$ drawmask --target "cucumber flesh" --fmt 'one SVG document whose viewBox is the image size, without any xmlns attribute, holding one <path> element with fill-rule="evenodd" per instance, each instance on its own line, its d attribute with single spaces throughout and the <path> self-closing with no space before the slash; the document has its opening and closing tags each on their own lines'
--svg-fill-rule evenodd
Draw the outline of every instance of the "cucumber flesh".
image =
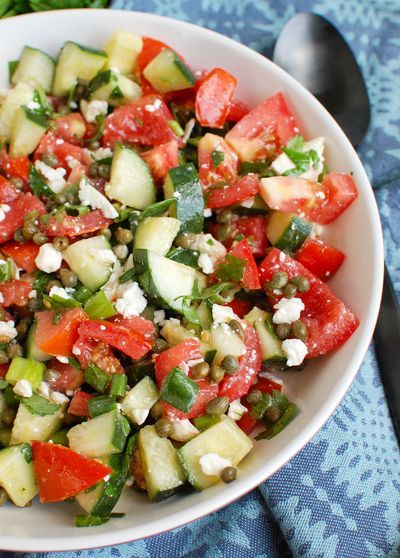
<svg viewBox="0 0 400 558">
<path fill-rule="evenodd" d="M 269 363 L 273 362 L 282 363 L 286 363 L 286 356 L 282 348 L 282 341 L 277 337 L 275 333 L 271 314 L 256 307 L 254 307 L 244 318 L 253 325 L 257 333 L 260 343 L 262 355 L 262 361 Z"/>
<path fill-rule="evenodd" d="M 135 233 L 134 248 L 151 250 L 164 257 L 168 252 L 180 228 L 181 224 L 179 220 L 172 217 L 148 217 L 140 222 Z"/>
<path fill-rule="evenodd" d="M 42 416 L 33 414 L 21 403 L 18 408 L 18 411 L 13 425 L 10 443 L 13 445 L 34 440 L 41 441 L 46 441 L 50 439 L 52 435 L 60 429 L 63 420 L 64 414 L 61 409 L 52 415 L 48 415 Z"/>
<path fill-rule="evenodd" d="M 129 74 L 133 72 L 136 66 L 137 58 L 143 47 L 143 41 L 141 37 L 133 33 L 122 31 L 115 31 L 104 45 L 104 50 L 108 55 L 108 59 L 106 65 L 107 68 L 113 69 L 117 68 L 122 74 Z"/>
<path fill-rule="evenodd" d="M 19 108 L 24 105 L 28 105 L 33 100 L 34 94 L 33 88 L 29 85 L 23 82 L 17 84 L 17 86 L 10 90 L 7 95 L 0 108 L 0 136 L 5 136 L 7 139 L 10 138 L 12 127 L 15 115 Z"/>
<path fill-rule="evenodd" d="M 55 68 L 55 60 L 41 50 L 27 46 L 25 46 L 23 50 L 16 69 L 13 74 L 11 80 L 11 84 L 16 85 L 21 82 L 27 83 L 34 87 L 41 86 L 48 93 L 51 89 Z"/>
<path fill-rule="evenodd" d="M 162 94 L 189 88 L 195 84 L 195 77 L 191 70 L 175 52 L 170 49 L 166 48 L 155 57 L 151 61 L 145 68 L 143 72 L 144 77 L 148 80 L 154 89 Z"/>
<path fill-rule="evenodd" d="M 169 171 L 164 185 L 164 190 L 165 198 L 170 198 L 175 197 L 176 203 L 170 206 L 170 214 L 182 222 L 180 233 L 187 232 L 199 233 L 203 231 L 204 221 L 204 200 L 201 183 L 200 183 L 196 169 L 191 163 L 187 165 L 176 167 Z"/>
<path fill-rule="evenodd" d="M 96 258 L 94 250 L 110 250 L 111 247 L 107 239 L 104 236 L 101 235 L 78 241 L 68 247 L 63 253 L 63 257 L 69 266 L 77 275 L 80 280 L 85 286 L 94 291 L 106 283 L 111 274 L 112 268 L 112 264 L 108 264 L 100 261 Z"/>
<path fill-rule="evenodd" d="M 31 450 L 29 444 L 21 444 L 6 448 L 0 451 L 0 486 L 2 486 L 15 505 L 19 507 L 24 507 L 37 495 L 38 491 L 32 463 Z"/>
<path fill-rule="evenodd" d="M 211 349 L 215 350 L 216 352 L 213 362 L 215 364 L 220 364 L 225 356 L 230 355 L 237 357 L 242 356 L 246 350 L 244 343 L 236 333 L 225 323 L 221 323 L 211 327 L 210 332 L 210 339 L 209 344 Z"/>
<path fill-rule="evenodd" d="M 40 362 L 44 362 L 54 357 L 44 352 L 37 346 L 36 341 L 36 332 L 37 324 L 33 323 L 29 331 L 26 343 L 26 354 L 27 358 L 30 358 Z"/>
<path fill-rule="evenodd" d="M 146 376 L 136 384 L 126 395 L 122 401 L 122 413 L 128 417 L 132 422 L 137 423 L 134 412 L 136 410 L 150 410 L 154 404 L 159 400 L 159 393 L 157 387 L 154 382 L 149 376 Z"/>
<path fill-rule="evenodd" d="M 293 214 L 290 214 L 278 211 L 273 211 L 269 217 L 266 230 L 268 239 L 272 245 L 282 250 L 293 252 L 298 250 L 310 234 L 312 230 L 312 225 L 308 221 Z"/>
<path fill-rule="evenodd" d="M 46 131 L 47 127 L 47 120 L 45 116 L 34 112 L 24 107 L 20 107 L 16 112 L 11 130 L 10 141 L 10 155 L 12 158 L 26 156 L 30 154 L 35 150 Z"/>
<path fill-rule="evenodd" d="M 98 74 L 91 81 L 89 85 L 89 96 L 90 100 L 105 100 L 110 105 L 116 107 L 139 99 L 141 95 L 141 87 L 134 81 L 112 70 L 106 70 Z"/>
</svg>

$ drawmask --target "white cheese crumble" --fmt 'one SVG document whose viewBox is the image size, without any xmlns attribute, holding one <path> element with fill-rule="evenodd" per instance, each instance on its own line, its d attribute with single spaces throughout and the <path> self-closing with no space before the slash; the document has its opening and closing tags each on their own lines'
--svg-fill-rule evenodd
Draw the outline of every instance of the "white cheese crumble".
<svg viewBox="0 0 400 558">
<path fill-rule="evenodd" d="M 56 356 L 56 359 L 61 363 L 68 364 L 69 360 L 68 357 L 62 356 Z"/>
<path fill-rule="evenodd" d="M 223 469 L 227 467 L 232 465 L 231 461 L 222 457 L 215 453 L 207 453 L 200 457 L 199 462 L 202 471 L 205 475 L 212 476 L 220 475 Z"/>
<path fill-rule="evenodd" d="M 108 158 L 112 158 L 113 154 L 113 151 L 109 148 L 103 148 L 101 147 L 96 150 L 92 151 L 88 149 L 84 149 L 85 153 L 91 158 L 96 161 Z"/>
<path fill-rule="evenodd" d="M 106 101 L 100 100 L 93 100 L 89 102 L 83 99 L 80 102 L 80 109 L 86 121 L 90 123 L 94 123 L 96 121 L 96 117 L 100 115 L 107 115 L 108 105 Z"/>
<path fill-rule="evenodd" d="M 120 245 L 116 245 L 113 247 L 113 251 L 117 258 L 120 259 L 125 259 L 128 255 L 129 251 L 127 246 L 122 244 L 118 244 Z"/>
<path fill-rule="evenodd" d="M 80 164 L 80 162 L 72 156 L 69 155 L 65 157 L 65 159 L 70 169 L 73 169 L 79 166 Z"/>
<path fill-rule="evenodd" d="M 23 397 L 29 398 L 32 397 L 33 393 L 31 383 L 26 379 L 20 379 L 15 385 L 13 389 L 14 393 Z"/>
<path fill-rule="evenodd" d="M 0 291 L 0 304 L 4 303 L 4 297 L 2 293 Z"/>
<path fill-rule="evenodd" d="M 226 250 L 223 244 L 217 240 L 209 233 L 199 233 L 191 240 L 189 248 L 193 250 L 197 250 L 202 253 L 206 254 L 213 258 L 218 259 L 223 258 L 226 254 Z"/>
<path fill-rule="evenodd" d="M 233 311 L 232 307 L 215 304 L 213 304 L 212 308 L 212 312 L 213 322 L 217 324 L 217 323 L 221 323 L 228 322 L 233 319 L 237 319 L 238 317 Z"/>
<path fill-rule="evenodd" d="M 67 396 L 60 392 L 55 391 L 50 394 L 50 400 L 54 403 L 63 405 L 62 404 L 69 402 L 69 398 Z"/>
<path fill-rule="evenodd" d="M 62 256 L 61 252 L 55 249 L 52 243 L 47 243 L 40 246 L 39 252 L 35 260 L 36 265 L 38 269 L 47 273 L 51 273 L 57 271 L 61 267 L 62 261 Z"/>
<path fill-rule="evenodd" d="M 44 381 L 42 381 L 39 386 L 38 389 L 38 394 L 43 397 L 47 399 L 49 399 L 50 395 L 50 387 L 48 383 Z"/>
<path fill-rule="evenodd" d="M 61 298 L 66 299 L 70 299 L 71 297 L 72 292 L 74 292 L 74 289 L 68 288 L 64 288 L 56 286 L 54 286 L 50 289 L 49 294 L 50 298 L 51 297 L 55 295 Z"/>
<path fill-rule="evenodd" d="M 93 249 L 89 249 L 89 255 L 95 259 L 97 261 L 106 264 L 114 264 L 117 259 L 116 255 L 115 254 L 112 249 L 103 249 L 91 248 Z"/>
<path fill-rule="evenodd" d="M 144 291 L 139 286 L 137 282 L 128 282 L 121 285 L 118 292 L 119 298 L 117 298 L 115 306 L 117 312 L 125 317 L 137 316 L 147 307 L 147 300 L 144 295 Z"/>
<path fill-rule="evenodd" d="M 153 105 L 149 104 L 145 105 L 144 109 L 148 112 L 154 112 L 160 108 L 161 106 L 161 100 L 157 98 L 154 102 Z"/>
<path fill-rule="evenodd" d="M 80 348 L 75 345 L 72 348 L 72 354 L 76 355 L 74 356 L 78 356 L 82 353 L 81 352 Z"/>
<path fill-rule="evenodd" d="M 89 206 L 93 209 L 100 209 L 106 218 L 114 219 L 118 216 L 118 212 L 104 195 L 91 185 L 84 177 L 80 182 L 78 195 L 80 200 L 83 205 Z"/>
<path fill-rule="evenodd" d="M 40 103 L 32 100 L 26 106 L 28 109 L 33 111 L 38 110 L 41 108 Z"/>
<path fill-rule="evenodd" d="M 299 339 L 287 339 L 282 342 L 282 348 L 287 358 L 287 365 L 288 367 L 300 365 L 303 361 L 308 351 L 307 347 L 304 342 Z"/>
<path fill-rule="evenodd" d="M 173 425 L 174 429 L 171 435 L 171 438 L 177 441 L 184 442 L 188 441 L 193 438 L 197 436 L 200 432 L 188 419 L 183 419 L 185 420 L 180 420 L 174 421 Z"/>
<path fill-rule="evenodd" d="M 57 168 L 53 168 L 49 166 L 42 161 L 36 160 L 35 164 L 35 168 L 43 175 L 50 189 L 55 193 L 59 193 L 66 187 L 67 183 L 65 179 L 66 170 L 61 167 Z"/>
<path fill-rule="evenodd" d="M 33 299 L 37 298 L 37 292 L 34 288 L 33 291 L 32 289 L 28 295 L 28 299 Z"/>
<path fill-rule="evenodd" d="M 212 209 L 210 208 L 205 208 L 203 212 L 205 218 L 208 218 L 212 216 Z"/>
<path fill-rule="evenodd" d="M 274 313 L 272 320 L 276 324 L 281 324 L 286 323 L 290 324 L 299 319 L 301 313 L 305 307 L 303 301 L 299 298 L 293 297 L 295 298 L 288 299 L 284 297 L 273 307 L 278 311 Z"/>
<path fill-rule="evenodd" d="M 0 222 L 4 220 L 6 215 L 10 210 L 11 208 L 9 205 L 5 204 L 0 204 Z"/>
<path fill-rule="evenodd" d="M 206 275 L 213 273 L 215 269 L 215 260 L 205 253 L 201 253 L 198 259 L 198 264 L 202 270 Z"/>
<path fill-rule="evenodd" d="M 293 170 L 296 166 L 286 153 L 282 153 L 271 163 L 270 167 L 276 174 L 281 175 L 289 170 Z"/>
<path fill-rule="evenodd" d="M 161 309 L 162 310 L 156 310 L 154 313 L 153 322 L 156 324 L 161 324 L 165 319 L 165 311 Z"/>
<path fill-rule="evenodd" d="M 243 405 L 241 403 L 239 398 L 235 400 L 230 403 L 228 411 L 228 416 L 234 420 L 234 421 L 238 421 L 242 416 L 244 414 L 247 412 L 247 408 Z"/>
<path fill-rule="evenodd" d="M 250 208 L 253 206 L 254 202 L 254 196 L 252 196 L 250 197 L 245 199 L 241 201 L 239 205 L 246 208 Z"/>
</svg>

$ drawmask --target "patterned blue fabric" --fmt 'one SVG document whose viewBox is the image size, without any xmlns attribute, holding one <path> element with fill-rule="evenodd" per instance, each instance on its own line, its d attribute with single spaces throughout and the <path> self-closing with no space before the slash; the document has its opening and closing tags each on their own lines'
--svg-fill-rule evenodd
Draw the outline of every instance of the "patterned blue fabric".
<svg viewBox="0 0 400 558">
<path fill-rule="evenodd" d="M 68 553 L 68 557 L 179 558 L 283 558 L 291 556 L 313 558 L 394 558 L 400 556 L 400 454 L 389 415 L 372 346 L 356 379 L 342 403 L 325 426 L 301 452 L 263 485 L 237 502 L 209 516 L 177 530 L 142 541 L 100 550 Z M 375 187 L 384 229 L 387 262 L 398 293 L 400 289 L 400 265 L 398 227 L 400 223 L 400 33 L 400 5 L 398 0 L 351 0 L 321 1 L 297 0 L 290 4 L 283 0 L 115 0 L 112 7 L 157 13 L 190 21 L 228 35 L 265 54 L 270 54 L 275 38 L 286 21 L 298 11 L 314 11 L 325 16 L 341 29 L 356 55 L 364 74 L 372 103 L 372 118 L 369 133 L 361 147 L 360 154 Z M 32 557 L 67 558 L 66 553 L 23 555 Z"/>
</svg>

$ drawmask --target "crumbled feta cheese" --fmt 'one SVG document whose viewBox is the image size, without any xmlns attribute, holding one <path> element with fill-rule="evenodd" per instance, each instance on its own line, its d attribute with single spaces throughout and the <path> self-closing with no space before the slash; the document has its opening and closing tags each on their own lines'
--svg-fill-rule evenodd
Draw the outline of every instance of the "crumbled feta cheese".
<svg viewBox="0 0 400 558">
<path fill-rule="evenodd" d="M 145 105 L 145 107 L 144 107 L 147 112 L 154 112 L 161 107 L 161 100 L 157 98 L 154 102 L 153 105 L 149 104 Z"/>
<path fill-rule="evenodd" d="M 147 418 L 149 414 L 149 410 L 147 409 L 131 409 L 130 411 L 131 417 L 137 425 L 140 425 L 144 423 Z"/>
<path fill-rule="evenodd" d="M 72 156 L 69 155 L 65 157 L 65 159 L 70 169 L 73 169 L 79 166 L 80 164 L 80 162 Z"/>
<path fill-rule="evenodd" d="M 303 301 L 299 298 L 294 297 L 290 299 L 284 297 L 273 307 L 278 311 L 274 313 L 272 320 L 276 324 L 281 324 L 286 323 L 290 324 L 299 319 L 301 313 L 305 307 Z"/>
<path fill-rule="evenodd" d="M 10 210 L 11 208 L 9 205 L 5 204 L 0 204 L 0 222 L 4 220 L 6 215 Z"/>
<path fill-rule="evenodd" d="M 12 339 L 18 336 L 17 330 L 14 328 L 15 322 L 11 320 L 7 321 L 0 321 L 0 337 L 2 337 Z"/>
<path fill-rule="evenodd" d="M 87 122 L 92 123 L 96 122 L 97 116 L 102 115 L 107 115 L 108 109 L 108 105 L 106 101 L 102 100 L 93 100 L 89 102 L 83 99 L 80 102 L 80 109 L 84 117 Z"/>
<path fill-rule="evenodd" d="M 127 282 L 126 284 L 121 284 L 118 292 L 119 298 L 117 298 L 115 306 L 117 312 L 125 317 L 137 316 L 147 307 L 147 300 L 144 295 L 144 291 L 139 286 L 137 282 Z"/>
<path fill-rule="evenodd" d="M 61 138 L 57 138 L 55 143 L 57 144 L 55 145 L 60 145 L 64 144 L 64 140 Z"/>
<path fill-rule="evenodd" d="M 289 170 L 296 168 L 296 166 L 286 153 L 282 153 L 270 164 L 270 169 L 274 171 L 276 174 L 281 175 Z"/>
<path fill-rule="evenodd" d="M 68 357 L 62 356 L 56 356 L 56 359 L 61 363 L 68 364 L 69 360 Z"/>
<path fill-rule="evenodd" d="M 82 353 L 81 352 L 80 348 L 75 345 L 74 345 L 72 349 L 72 354 L 76 355 L 74 356 L 78 356 Z"/>
<path fill-rule="evenodd" d="M 43 397 L 47 399 L 49 399 L 50 395 L 50 387 L 48 383 L 44 381 L 42 381 L 39 386 L 38 389 L 38 394 Z"/>
<path fill-rule="evenodd" d="M 62 261 L 62 256 L 61 252 L 55 249 L 52 243 L 47 243 L 40 246 L 39 252 L 35 260 L 36 265 L 38 269 L 47 273 L 51 273 L 57 271 L 61 267 Z"/>
<path fill-rule="evenodd" d="M 205 208 L 203 212 L 205 218 L 208 218 L 212 216 L 212 209 L 210 208 Z"/>
<path fill-rule="evenodd" d="M 40 110 L 41 107 L 39 102 L 37 102 L 32 100 L 25 106 L 30 110 L 34 111 L 36 110 Z"/>
<path fill-rule="evenodd" d="M 4 297 L 2 293 L 0 291 L 0 304 L 4 303 Z"/>
<path fill-rule="evenodd" d="M 80 200 L 83 205 L 89 206 L 93 209 L 100 209 L 103 213 L 106 218 L 114 219 L 118 216 L 118 212 L 104 195 L 95 188 L 91 186 L 87 179 L 83 178 L 80 182 L 78 195 Z"/>
<path fill-rule="evenodd" d="M 108 158 L 112 158 L 113 154 L 113 151 L 109 148 L 103 148 L 101 147 L 96 150 L 92 151 L 87 149 L 85 149 L 85 153 L 89 156 L 94 160 L 96 161 Z"/>
<path fill-rule="evenodd" d="M 165 319 L 165 311 L 161 309 L 162 310 L 157 310 L 154 312 L 154 316 L 153 321 L 155 324 L 161 324 Z"/>
<path fill-rule="evenodd" d="M 324 160 L 323 154 L 325 145 L 324 146 L 325 139 L 324 141 L 324 137 L 319 136 L 312 139 L 304 143 L 304 151 L 306 152 L 312 150 L 316 151 L 319 158 L 323 160 Z"/>
<path fill-rule="evenodd" d="M 237 319 L 239 317 L 234 313 L 232 308 L 228 306 L 224 306 L 216 304 L 213 304 L 212 309 L 212 315 L 214 323 L 219 323 L 228 322 L 233 319 Z"/>
<path fill-rule="evenodd" d="M 28 295 L 28 299 L 33 299 L 37 298 L 37 291 L 33 289 L 33 291 L 32 289 Z"/>
<path fill-rule="evenodd" d="M 191 135 L 194 128 L 196 122 L 195 118 L 191 118 L 186 124 L 184 130 L 184 134 L 182 137 L 182 141 L 186 144 Z"/>
<path fill-rule="evenodd" d="M 64 177 L 66 173 L 65 169 L 61 167 L 57 168 L 53 168 L 49 166 L 40 160 L 36 160 L 35 164 L 35 168 L 43 175 L 50 189 L 55 193 L 59 193 L 66 187 L 67 183 Z"/>
<path fill-rule="evenodd" d="M 201 432 L 187 419 L 183 419 L 185 420 L 180 420 L 174 421 L 173 425 L 174 429 L 170 437 L 176 441 L 185 442 L 197 436 Z"/>
<path fill-rule="evenodd" d="M 195 235 L 194 239 L 190 241 L 190 249 L 194 250 L 198 250 L 199 252 L 207 254 L 211 257 L 217 259 L 223 258 L 226 254 L 226 250 L 223 244 L 214 238 L 211 234 L 207 233 L 200 233 Z"/>
<path fill-rule="evenodd" d="M 307 347 L 304 342 L 299 339 L 287 339 L 282 342 L 282 348 L 284 352 L 287 357 L 287 365 L 288 367 L 300 365 L 303 361 L 308 351 Z"/>
<path fill-rule="evenodd" d="M 120 259 L 125 259 L 128 255 L 128 248 L 126 245 L 120 244 L 119 245 L 115 245 L 113 248 L 113 251 L 117 258 Z"/>
<path fill-rule="evenodd" d="M 205 475 L 212 476 L 216 476 L 220 474 L 224 468 L 232 465 L 231 461 L 222 457 L 215 453 L 207 453 L 200 457 L 199 462 L 202 471 Z"/>
<path fill-rule="evenodd" d="M 93 249 L 89 249 L 89 255 L 93 257 L 95 260 L 105 264 L 113 264 L 116 260 L 117 259 L 112 249 L 103 249 L 91 248 Z"/>
<path fill-rule="evenodd" d="M 67 396 L 60 392 L 55 391 L 50 394 L 50 399 L 53 403 L 60 404 L 68 403 L 69 402 L 69 398 Z"/>
<path fill-rule="evenodd" d="M 201 253 L 198 259 L 198 264 L 204 273 L 208 275 L 209 274 L 213 273 L 215 269 L 215 260 L 205 253 Z"/>
<path fill-rule="evenodd" d="M 243 414 L 247 412 L 247 408 L 243 405 L 241 403 L 239 398 L 235 400 L 230 403 L 228 411 L 228 416 L 234 420 L 234 421 L 238 421 L 242 416 Z"/>
<path fill-rule="evenodd" d="M 50 298 L 51 297 L 55 295 L 61 298 L 65 299 L 69 299 L 71 298 L 70 293 L 70 289 L 67 290 L 67 289 L 56 286 L 54 286 L 50 289 L 49 294 Z"/>
<path fill-rule="evenodd" d="M 23 397 L 30 398 L 33 394 L 31 383 L 26 379 L 20 379 L 15 385 L 13 389 L 14 393 Z"/>
<path fill-rule="evenodd" d="M 254 202 L 254 196 L 252 196 L 250 197 L 245 199 L 241 201 L 239 205 L 246 208 L 250 208 L 253 206 Z"/>
<path fill-rule="evenodd" d="M 67 391 L 66 389 L 66 394 L 68 397 L 72 397 L 74 394 L 74 390 L 70 389 L 68 389 Z"/>
<path fill-rule="evenodd" d="M 110 474 L 107 474 L 103 479 L 104 482 L 108 482 L 111 476 Z"/>
</svg>

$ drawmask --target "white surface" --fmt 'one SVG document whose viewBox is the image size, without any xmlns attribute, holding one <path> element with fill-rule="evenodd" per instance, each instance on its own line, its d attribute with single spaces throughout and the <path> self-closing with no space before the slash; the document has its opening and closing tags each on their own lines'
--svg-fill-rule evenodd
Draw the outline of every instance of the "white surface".
<svg viewBox="0 0 400 558">
<path fill-rule="evenodd" d="M 337 293 L 359 317 L 361 324 L 356 333 L 338 352 L 312 362 L 302 373 L 284 375 L 289 395 L 300 407 L 301 414 L 276 438 L 256 443 L 254 449 L 240 467 L 241 473 L 236 481 L 228 485 L 220 483 L 203 492 L 177 496 L 163 503 L 150 503 L 145 496 L 128 490 L 115 510 L 126 512 L 125 517 L 95 528 L 79 529 L 73 527 L 72 517 L 79 506 L 64 504 L 41 505 L 36 502 L 32 508 L 20 509 L 7 505 L 0 509 L 0 549 L 27 551 L 75 549 L 110 545 L 146 537 L 179 526 L 220 508 L 252 489 L 272 474 L 301 449 L 326 421 L 342 398 L 356 374 L 372 336 L 379 306 L 383 272 L 382 235 L 374 197 L 364 170 L 348 140 L 327 112 L 304 88 L 262 56 L 227 38 L 192 25 L 153 15 L 122 11 L 69 10 L 64 12 L 49 12 L 22 16 L 0 21 L 0 87 L 7 87 L 7 61 L 17 59 L 28 37 L 30 45 L 41 48 L 55 57 L 64 40 L 72 40 L 99 48 L 114 30 L 133 31 L 165 41 L 182 53 L 195 69 L 221 66 L 238 78 L 237 96 L 253 106 L 278 90 L 284 92 L 308 138 L 325 136 L 327 165 L 336 171 L 353 172 L 360 194 L 358 199 L 344 215 L 326 229 L 325 239 L 348 254 L 344 264 L 330 284 Z"/>
</svg>

